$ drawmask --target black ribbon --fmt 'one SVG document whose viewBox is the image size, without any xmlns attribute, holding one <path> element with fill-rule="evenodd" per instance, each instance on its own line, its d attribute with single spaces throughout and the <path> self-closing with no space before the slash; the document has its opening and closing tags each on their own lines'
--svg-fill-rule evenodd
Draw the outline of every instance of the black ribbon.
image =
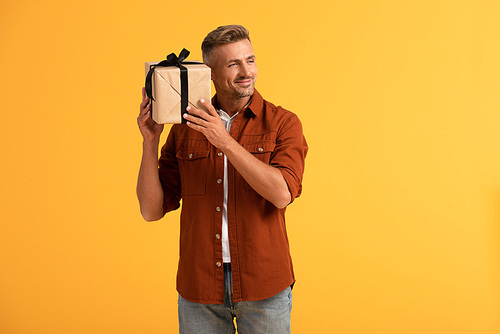
<svg viewBox="0 0 500 334">
<path fill-rule="evenodd" d="M 180 71 L 181 103 L 181 117 L 182 123 L 187 123 L 183 116 L 184 113 L 187 113 L 186 109 L 188 105 L 189 90 L 188 83 L 188 70 L 183 64 L 189 65 L 190 64 L 203 64 L 199 62 L 190 62 L 184 61 L 189 55 L 190 53 L 187 49 L 183 48 L 178 57 L 173 53 L 169 54 L 166 59 L 154 65 L 150 65 L 150 69 L 146 77 L 145 88 L 147 96 L 154 101 L 152 94 L 152 76 L 156 67 L 169 67 L 174 66 L 179 67 Z"/>
</svg>

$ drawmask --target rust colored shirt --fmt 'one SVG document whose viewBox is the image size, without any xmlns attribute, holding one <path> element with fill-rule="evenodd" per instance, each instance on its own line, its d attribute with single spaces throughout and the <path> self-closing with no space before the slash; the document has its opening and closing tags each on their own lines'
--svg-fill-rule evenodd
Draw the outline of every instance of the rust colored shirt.
<svg viewBox="0 0 500 334">
<path fill-rule="evenodd" d="M 224 286 L 221 234 L 222 224 L 224 154 L 207 140 L 204 135 L 182 124 L 172 126 L 159 160 L 159 173 L 164 193 L 164 213 L 179 208 L 182 197 L 180 232 L 180 254 L 177 277 L 177 290 L 184 299 L 194 302 L 209 304 L 223 304 Z M 285 209 L 279 209 L 255 192 L 231 164 L 228 158 L 228 229 L 233 280 L 233 302 L 261 300 L 275 295 L 295 282 L 285 223 Z M 268 102 L 255 90 L 251 103 L 234 118 L 229 134 L 241 145 L 260 160 L 279 169 L 288 185 L 292 200 L 300 195 L 305 159 L 308 148 L 302 130 L 302 126 L 297 116 L 291 112 Z"/>
</svg>

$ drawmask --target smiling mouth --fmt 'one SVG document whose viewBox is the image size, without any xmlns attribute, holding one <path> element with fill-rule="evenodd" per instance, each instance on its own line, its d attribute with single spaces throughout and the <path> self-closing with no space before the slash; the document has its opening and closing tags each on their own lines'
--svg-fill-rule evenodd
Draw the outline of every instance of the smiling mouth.
<svg viewBox="0 0 500 334">
<path fill-rule="evenodd" d="M 252 81 L 252 79 L 245 79 L 243 80 L 237 80 L 234 82 L 238 85 L 241 85 L 246 86 L 251 85 Z"/>
</svg>

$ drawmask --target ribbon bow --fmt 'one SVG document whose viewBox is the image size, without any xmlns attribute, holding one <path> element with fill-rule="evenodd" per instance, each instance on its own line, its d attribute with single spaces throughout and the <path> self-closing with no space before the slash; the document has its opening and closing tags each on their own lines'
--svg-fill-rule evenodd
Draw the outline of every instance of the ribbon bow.
<svg viewBox="0 0 500 334">
<path fill-rule="evenodd" d="M 181 72 L 181 90 L 182 92 L 186 91 L 186 97 L 188 88 L 187 83 L 187 69 L 181 64 L 202 64 L 199 62 L 183 62 L 188 57 L 190 53 L 187 49 L 183 48 L 178 57 L 173 53 L 169 54 L 166 59 L 162 61 L 157 64 L 149 66 L 151 67 L 146 77 L 145 87 L 147 96 L 154 101 L 152 94 L 152 76 L 156 67 L 167 67 L 176 66 L 180 68 Z M 182 78 L 185 77 L 185 80 Z M 187 102 L 186 105 L 187 108 Z"/>
</svg>

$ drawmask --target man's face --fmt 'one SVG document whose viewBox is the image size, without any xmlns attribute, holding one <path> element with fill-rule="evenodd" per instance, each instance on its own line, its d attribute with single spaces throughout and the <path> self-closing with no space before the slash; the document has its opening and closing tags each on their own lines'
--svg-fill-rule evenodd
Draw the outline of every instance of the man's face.
<svg viewBox="0 0 500 334">
<path fill-rule="evenodd" d="M 231 99 L 240 99 L 251 96 L 254 91 L 254 87 L 257 75 L 257 69 L 254 52 L 251 44 L 248 38 L 237 42 L 221 45 L 217 47 L 212 51 L 211 62 L 212 79 L 217 92 L 218 96 Z"/>
</svg>

